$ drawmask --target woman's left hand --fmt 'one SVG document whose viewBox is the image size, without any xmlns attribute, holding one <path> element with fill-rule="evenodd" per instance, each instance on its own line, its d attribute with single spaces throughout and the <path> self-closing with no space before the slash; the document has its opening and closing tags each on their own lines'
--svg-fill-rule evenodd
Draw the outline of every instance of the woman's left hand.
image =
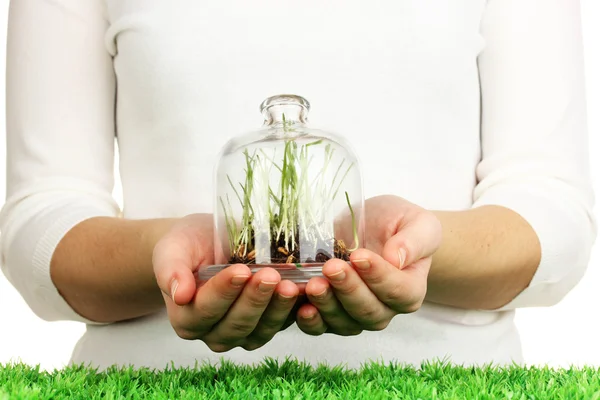
<svg viewBox="0 0 600 400">
<path fill-rule="evenodd" d="M 360 334 L 363 330 L 376 331 L 385 329 L 393 318 L 398 314 L 415 312 L 422 306 L 427 288 L 427 280 L 433 254 L 439 247 L 442 235 L 441 224 L 434 214 L 401 198 L 394 196 L 379 196 L 365 201 L 366 246 L 353 252 L 348 263 L 338 259 L 329 260 L 323 267 L 324 278 L 312 278 L 306 285 L 305 292 L 309 302 L 300 307 L 297 313 L 297 325 L 304 332 L 311 335 L 330 333 L 346 336 Z"/>
</svg>

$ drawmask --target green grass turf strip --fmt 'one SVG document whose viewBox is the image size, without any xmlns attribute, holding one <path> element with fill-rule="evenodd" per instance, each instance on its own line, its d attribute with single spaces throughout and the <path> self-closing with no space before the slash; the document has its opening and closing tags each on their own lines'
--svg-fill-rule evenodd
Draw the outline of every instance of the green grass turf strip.
<svg viewBox="0 0 600 400">
<path fill-rule="evenodd" d="M 475 368 L 452 366 L 446 363 L 424 364 L 421 369 L 390 365 L 372 364 L 356 370 L 322 366 L 317 368 L 291 360 L 277 361 L 269 359 L 256 366 L 238 366 L 226 362 L 219 366 L 204 365 L 194 369 L 171 369 L 160 372 L 144 369 L 116 368 L 101 372 L 80 367 L 69 367 L 51 372 L 44 372 L 37 368 L 19 364 L 0 365 L 0 399 L 137 399 L 142 398 L 167 399 L 400 399 L 600 399 L 600 370 L 589 367 L 564 369 L 512 367 L 502 368 L 487 367 Z"/>
</svg>

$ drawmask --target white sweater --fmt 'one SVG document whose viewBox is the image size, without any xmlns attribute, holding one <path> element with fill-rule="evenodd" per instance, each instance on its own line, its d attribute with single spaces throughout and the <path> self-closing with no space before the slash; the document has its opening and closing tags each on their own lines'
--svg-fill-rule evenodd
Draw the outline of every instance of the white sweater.
<svg viewBox="0 0 600 400">
<path fill-rule="evenodd" d="M 0 218 L 2 270 L 38 316 L 48 321 L 69 320 L 88 322 L 87 331 L 73 352 L 73 361 L 104 367 L 113 364 L 159 367 L 217 360 L 222 356 L 240 362 L 257 362 L 268 356 L 283 358 L 288 355 L 309 361 L 356 366 L 369 359 L 414 363 L 442 357 L 457 363 L 504 363 L 522 360 L 519 337 L 513 321 L 515 308 L 556 304 L 584 274 L 595 232 L 588 164 L 582 51 L 578 2 L 574 0 L 394 0 L 368 1 L 352 0 L 283 2 L 274 0 L 167 1 L 158 0 L 16 0 L 10 6 L 7 96 L 8 197 Z M 365 176 L 365 196 L 394 193 L 429 209 L 462 210 L 487 204 L 503 205 L 519 213 L 532 225 L 542 244 L 542 259 L 531 285 L 506 307 L 491 313 L 426 304 L 416 313 L 396 317 L 385 331 L 364 333 L 356 337 L 305 336 L 294 325 L 257 352 L 236 351 L 213 355 L 202 342 L 183 341 L 176 336 L 164 312 L 129 322 L 107 325 L 93 324 L 76 314 L 58 293 L 49 276 L 50 259 L 58 242 L 73 225 L 93 216 L 118 216 L 121 211 L 112 196 L 115 135 L 118 141 L 125 219 L 168 217 L 213 211 L 212 172 L 220 148 L 229 138 L 262 125 L 258 104 L 266 97 L 281 93 L 297 93 L 311 101 L 310 125 L 342 133 L 358 150 Z"/>
</svg>

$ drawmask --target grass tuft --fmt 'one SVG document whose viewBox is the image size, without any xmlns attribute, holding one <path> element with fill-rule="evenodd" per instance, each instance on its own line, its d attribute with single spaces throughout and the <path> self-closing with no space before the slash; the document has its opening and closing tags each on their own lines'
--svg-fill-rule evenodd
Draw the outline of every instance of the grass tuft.
<svg viewBox="0 0 600 400">
<path fill-rule="evenodd" d="M 88 399 L 139 399 L 143 398 L 162 399 L 327 399 L 600 399 L 600 370 L 590 367 L 562 369 L 511 366 L 503 368 L 488 366 L 478 368 L 455 366 L 443 362 L 425 363 L 418 369 L 397 364 L 370 363 L 357 370 L 322 365 L 317 367 L 289 358 L 283 360 L 265 359 L 263 363 L 252 366 L 237 365 L 225 361 L 219 366 L 207 364 L 192 368 L 169 368 L 164 371 L 128 368 L 111 368 L 102 372 L 80 366 L 73 366 L 51 372 L 41 371 L 38 367 L 21 364 L 0 365 L 0 399 L 63 399 L 67 398 Z"/>
</svg>

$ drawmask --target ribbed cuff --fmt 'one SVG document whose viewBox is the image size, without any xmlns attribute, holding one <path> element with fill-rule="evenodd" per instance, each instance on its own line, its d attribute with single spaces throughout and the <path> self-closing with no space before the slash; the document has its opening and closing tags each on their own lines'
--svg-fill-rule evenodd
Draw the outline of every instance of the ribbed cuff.
<svg viewBox="0 0 600 400">
<path fill-rule="evenodd" d="M 13 251 L 10 251 L 5 267 L 9 269 L 7 276 L 21 294 L 32 310 L 37 316 L 47 321 L 65 320 L 82 322 L 88 324 L 99 324 L 83 317 L 76 312 L 72 308 L 59 293 L 50 276 L 50 264 L 54 253 L 58 244 L 67 233 L 72 228 L 83 221 L 94 217 L 107 216 L 115 216 L 116 211 L 109 208 L 74 205 L 65 205 L 59 208 L 38 215 L 21 228 L 14 238 L 11 244 Z"/>
<path fill-rule="evenodd" d="M 85 209 L 80 209 L 59 217 L 44 233 L 41 237 L 36 246 L 32 256 L 32 271 L 36 287 L 37 287 L 40 300 L 52 306 L 54 318 L 73 320 L 95 325 L 95 323 L 83 317 L 74 311 L 60 294 L 51 279 L 50 272 L 50 264 L 55 250 L 61 240 L 73 227 L 87 219 L 94 217 L 100 216 L 98 210 Z"/>
</svg>

